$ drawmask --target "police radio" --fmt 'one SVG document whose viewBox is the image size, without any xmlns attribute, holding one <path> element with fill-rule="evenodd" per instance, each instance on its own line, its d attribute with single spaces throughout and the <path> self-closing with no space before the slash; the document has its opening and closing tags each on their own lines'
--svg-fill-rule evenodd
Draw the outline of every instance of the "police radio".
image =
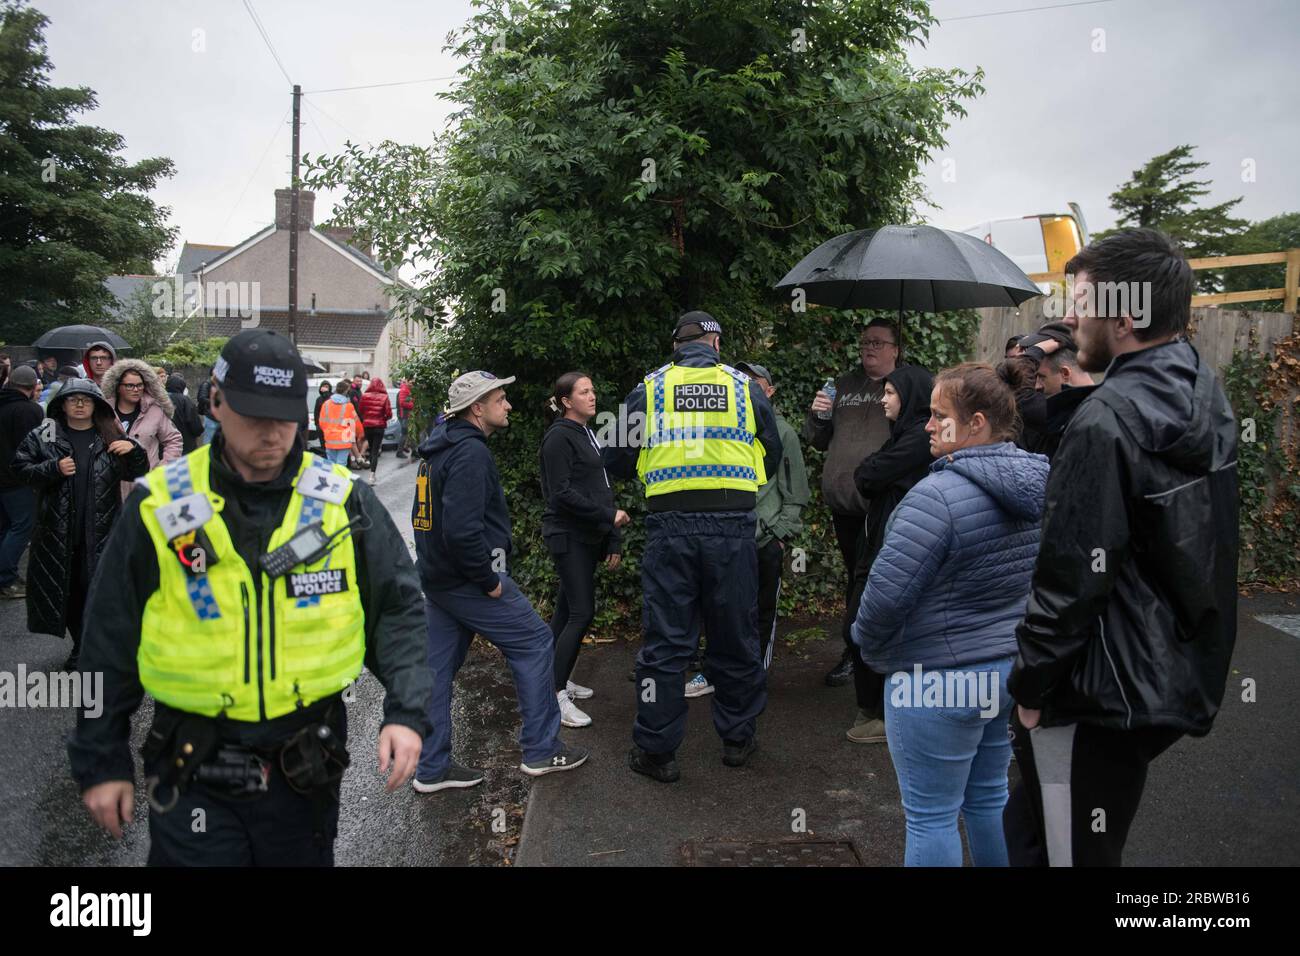
<svg viewBox="0 0 1300 956">
<path fill-rule="evenodd" d="M 340 538 L 362 523 L 362 517 L 357 517 L 331 535 L 324 533 L 322 521 L 313 522 L 294 534 L 286 543 L 259 558 L 259 564 L 268 576 L 274 578 L 282 576 L 297 565 L 315 563 L 336 545 Z"/>
</svg>

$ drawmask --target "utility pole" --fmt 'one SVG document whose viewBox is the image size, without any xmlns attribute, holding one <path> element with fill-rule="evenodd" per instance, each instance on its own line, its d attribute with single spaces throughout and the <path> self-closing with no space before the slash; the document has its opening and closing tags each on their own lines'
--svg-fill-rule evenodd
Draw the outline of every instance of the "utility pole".
<svg viewBox="0 0 1300 956">
<path fill-rule="evenodd" d="M 293 90 L 292 170 L 289 251 L 288 296 L 288 336 L 291 343 L 296 346 L 298 241 L 300 184 L 299 179 L 299 138 L 301 87 L 295 83 Z"/>
</svg>

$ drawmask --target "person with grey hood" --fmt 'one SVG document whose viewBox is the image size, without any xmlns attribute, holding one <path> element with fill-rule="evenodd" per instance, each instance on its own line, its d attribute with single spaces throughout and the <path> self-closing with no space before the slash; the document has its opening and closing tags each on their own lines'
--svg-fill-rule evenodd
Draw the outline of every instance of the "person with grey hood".
<svg viewBox="0 0 1300 956">
<path fill-rule="evenodd" d="M 148 455 L 150 468 L 179 459 L 183 452 L 183 437 L 172 421 L 174 406 L 153 368 L 143 361 L 132 359 L 120 359 L 103 375 L 102 388 L 104 396 L 114 408 L 126 435 L 139 443 Z M 124 482 L 119 491 L 124 502 L 132 490 L 132 482 Z"/>
<path fill-rule="evenodd" d="M 1009 684 L 1018 705 L 1010 726 L 1022 781 L 1005 810 L 1010 860 L 1015 865 L 1120 865 L 1127 835 L 1138 810 L 1149 764 L 1184 735 L 1203 736 L 1210 731 L 1224 695 L 1236 635 L 1238 546 L 1237 422 L 1213 371 L 1184 337 L 1189 323 L 1194 274 L 1178 248 L 1163 233 L 1129 228 L 1088 246 L 1066 264 L 1075 281 L 1066 325 L 1073 331 L 1081 370 L 1107 373 L 1103 384 L 1077 389 L 1083 395 L 1061 437 L 1047 486 L 1042 543 L 1024 616 L 1016 631 L 1019 653 Z M 1129 296 L 1099 295 L 1097 288 L 1125 288 Z M 1105 827 L 1097 827 L 1096 808 L 1105 808 Z"/>
<path fill-rule="evenodd" d="M 74 643 L 64 669 L 75 670 L 78 666 L 85 615 L 92 579 L 120 510 L 119 482 L 131 482 L 147 472 L 147 457 L 139 444 L 123 435 L 118 419 L 97 386 L 87 379 L 75 378 L 67 382 L 47 407 L 48 418 L 29 432 L 18 448 L 12 467 L 13 473 L 36 491 L 36 522 L 28 572 L 27 600 L 28 630 L 60 637 L 69 632 Z"/>
</svg>

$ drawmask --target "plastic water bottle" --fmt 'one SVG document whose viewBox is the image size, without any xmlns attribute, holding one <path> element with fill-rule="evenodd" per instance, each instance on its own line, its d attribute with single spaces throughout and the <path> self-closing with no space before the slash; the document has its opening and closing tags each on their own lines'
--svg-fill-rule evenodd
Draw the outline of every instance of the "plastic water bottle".
<svg viewBox="0 0 1300 956">
<path fill-rule="evenodd" d="M 835 385 L 834 379 L 828 378 L 821 389 L 829 398 L 832 406 L 831 410 L 823 411 L 817 413 L 818 418 L 825 420 L 829 420 L 832 416 L 834 404 L 837 392 Z"/>
</svg>

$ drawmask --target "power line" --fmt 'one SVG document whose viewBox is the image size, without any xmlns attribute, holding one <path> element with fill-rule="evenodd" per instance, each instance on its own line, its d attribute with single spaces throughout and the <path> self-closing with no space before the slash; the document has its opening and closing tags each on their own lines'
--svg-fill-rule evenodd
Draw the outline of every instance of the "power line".
<svg viewBox="0 0 1300 956">
<path fill-rule="evenodd" d="M 275 131 L 265 147 L 257 164 L 245 184 L 237 200 L 231 207 L 226 219 L 218 231 L 222 233 L 237 210 L 253 180 L 260 170 L 271 148 L 280 134 L 281 128 L 284 125 L 291 108 L 286 108 L 276 125 Z"/>
<path fill-rule="evenodd" d="M 941 23 L 1029 12 L 1090 5 L 1112 2 L 1114 0 L 1075 0 L 1077 1 L 1058 4 L 983 13 L 941 18 Z"/>
<path fill-rule="evenodd" d="M 310 109 L 321 114 L 331 121 L 351 137 L 353 141 L 359 143 L 361 138 L 333 116 L 322 108 L 306 99 L 304 93 L 304 101 Z"/>
<path fill-rule="evenodd" d="M 433 77 L 400 81 L 370 84 L 337 88 L 303 91 L 307 94 L 316 94 L 378 88 L 399 86 L 456 79 L 457 75 Z"/>
<path fill-rule="evenodd" d="M 291 86 L 293 82 L 273 46 L 268 34 L 251 4 L 251 0 L 242 0 L 249 15 L 286 80 Z"/>
</svg>

